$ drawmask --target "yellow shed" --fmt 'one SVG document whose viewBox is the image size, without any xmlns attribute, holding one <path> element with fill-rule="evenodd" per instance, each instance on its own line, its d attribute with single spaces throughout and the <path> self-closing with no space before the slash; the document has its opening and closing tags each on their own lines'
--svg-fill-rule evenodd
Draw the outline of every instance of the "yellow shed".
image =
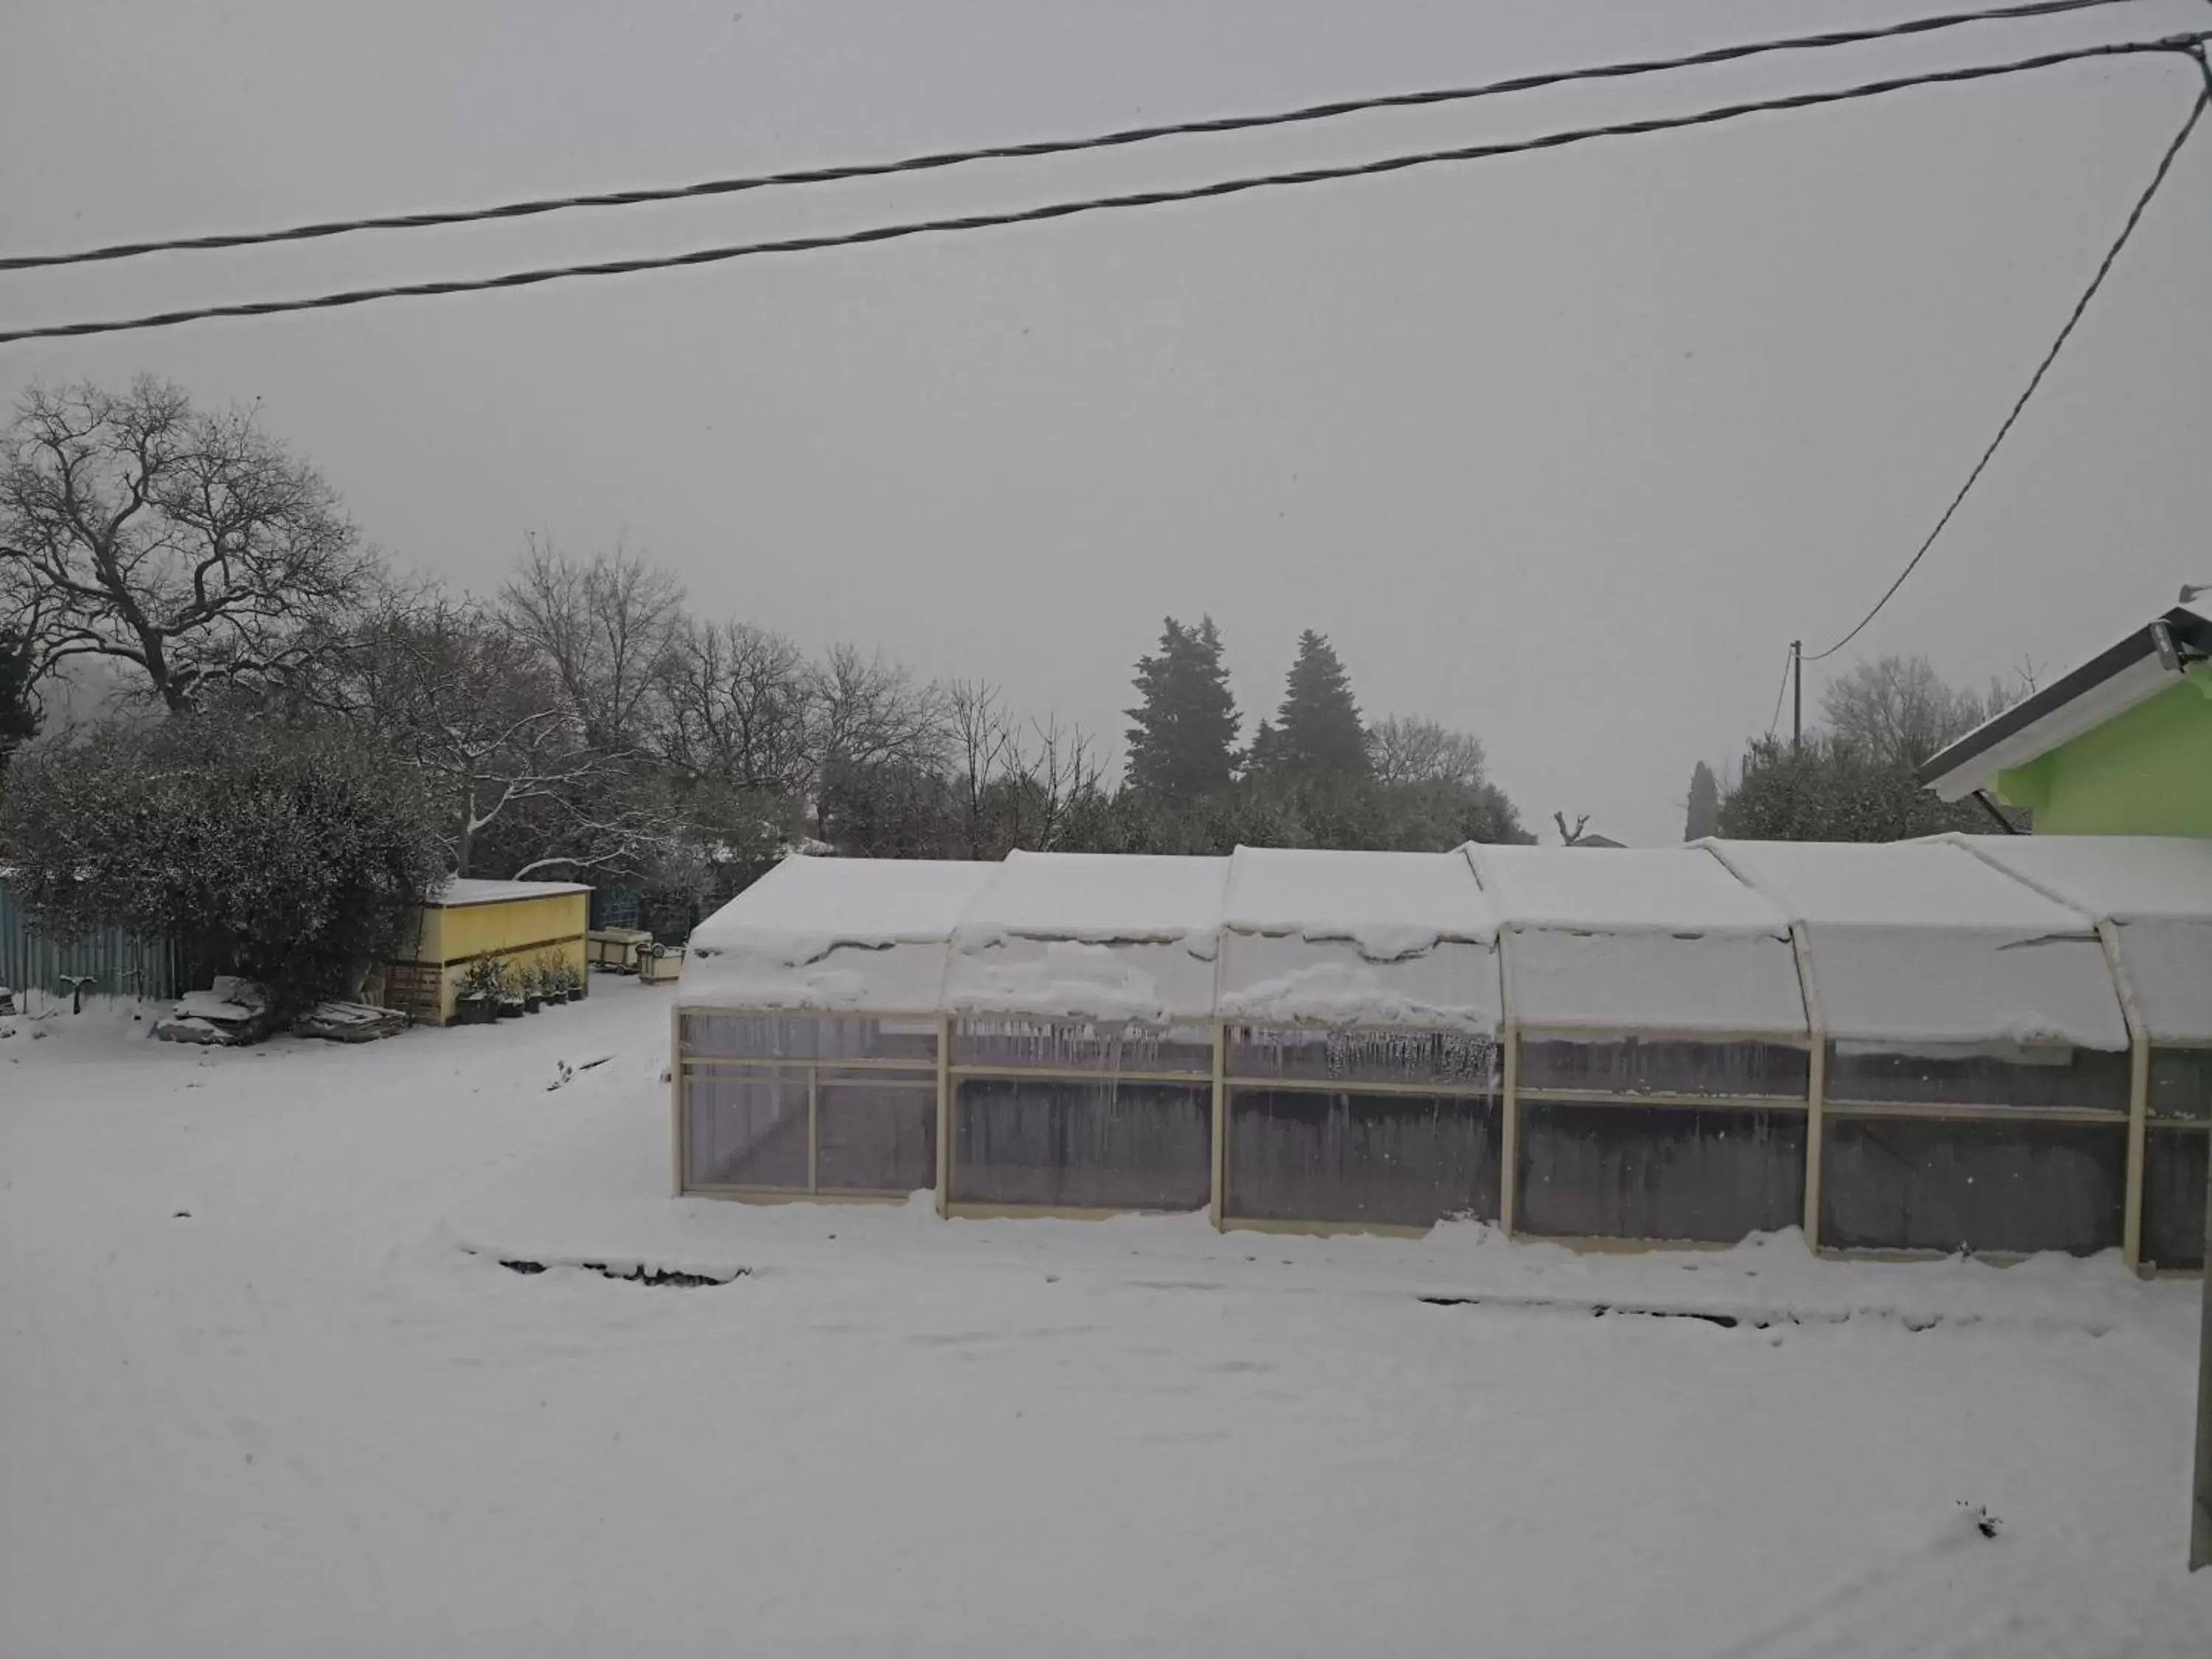
<svg viewBox="0 0 2212 1659">
<path fill-rule="evenodd" d="M 564 959 L 581 976 L 585 972 L 589 889 L 575 884 L 455 878 L 419 910 L 401 957 L 388 964 L 386 1001 L 428 1023 L 444 1025 L 453 1018 L 457 997 L 469 962 L 485 954 L 521 965 L 549 956 Z"/>
</svg>

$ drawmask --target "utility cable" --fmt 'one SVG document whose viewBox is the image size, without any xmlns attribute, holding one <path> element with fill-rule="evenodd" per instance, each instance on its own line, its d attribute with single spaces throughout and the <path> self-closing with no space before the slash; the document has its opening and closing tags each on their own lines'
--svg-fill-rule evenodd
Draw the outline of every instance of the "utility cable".
<svg viewBox="0 0 2212 1659">
<path fill-rule="evenodd" d="M 1833 105 L 1925 86 L 1981 81 L 2087 60 L 2190 51 L 2212 37 L 2209 31 L 2156 40 L 2090 46 L 2006 62 L 1931 71 L 1856 85 L 1541 135 L 1533 138 L 1389 156 L 1365 162 L 1226 179 L 1202 185 L 1059 202 L 1023 210 L 895 223 L 857 231 L 711 247 L 679 253 L 523 270 L 489 276 L 392 285 L 298 298 L 200 307 L 120 319 L 50 325 L 0 331 L 0 346 L 42 338 L 73 337 L 161 328 L 209 319 L 259 316 L 352 307 L 392 299 L 447 295 L 531 286 L 569 278 L 604 277 L 721 263 L 758 255 L 788 254 L 1061 219 L 1087 214 L 1216 198 L 1252 191 L 1382 174 L 1443 163 L 1483 161 L 1610 138 L 1642 136 L 1724 122 L 1758 114 Z"/>
<path fill-rule="evenodd" d="M 1785 665 L 1765 735 L 1770 739 L 1774 738 L 1778 728 L 1780 711 L 1790 685 L 1790 673 L 1795 663 L 1796 653 L 1794 650 L 1785 650 Z"/>
<path fill-rule="evenodd" d="M 981 161 L 1034 158 L 1133 145 L 1168 137 L 1228 133 L 1322 121 L 1361 112 L 1462 102 L 1578 82 L 1618 79 L 1724 64 L 1770 54 L 1838 47 L 1927 34 L 1982 22 L 2039 17 L 2134 3 L 2130 0 L 2036 0 L 2031 3 L 1930 16 L 1882 26 L 1721 46 L 1683 55 L 1522 76 L 1482 84 L 1344 100 L 1291 109 L 1144 126 L 1089 136 L 920 155 L 894 160 L 702 180 L 688 184 L 521 200 L 482 207 L 334 220 L 255 232 L 226 233 L 111 245 L 76 252 L 0 257 L 0 272 L 131 258 L 154 253 L 234 248 L 325 238 L 362 231 L 403 230 L 534 216 L 579 209 L 626 207 L 946 168 Z"/>
<path fill-rule="evenodd" d="M 1878 616 L 1928 554 L 1983 474 L 2028 404 L 2093 301 L 2209 106 L 2212 106 L 2212 68 L 2207 68 L 2207 88 L 2196 100 L 2186 119 L 2164 152 L 2148 185 L 2135 204 L 2121 229 L 2056 337 L 1986 448 L 1922 544 L 1870 611 L 1841 639 L 1823 651 L 1808 655 L 1805 660 L 1817 663 L 1844 649 Z M 2197 52 L 2200 67 L 2204 64 L 2201 45 Z"/>
</svg>

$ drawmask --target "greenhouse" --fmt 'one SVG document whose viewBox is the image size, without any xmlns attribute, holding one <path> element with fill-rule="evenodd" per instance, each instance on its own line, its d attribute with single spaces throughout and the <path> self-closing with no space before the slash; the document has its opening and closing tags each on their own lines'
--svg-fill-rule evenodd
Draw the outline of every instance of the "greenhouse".
<svg viewBox="0 0 2212 1659">
<path fill-rule="evenodd" d="M 1820 1248 L 1889 1252 L 2102 1250 L 2167 1268 L 2201 1263 L 2207 1144 L 2212 1141 L 2212 843 L 2119 838 L 1954 837 L 1885 846 L 1710 842 L 1663 850 L 1473 846 L 1447 854 L 1242 848 L 1225 859 L 1013 853 L 1000 864 L 791 858 L 695 931 L 674 1029 L 676 1190 L 741 1199 L 905 1200 L 925 1189 L 948 1217 L 1206 1211 L 1219 1227 L 1416 1232 L 1458 1217 L 1564 1242 L 1723 1243 L 1796 1224 Z"/>
</svg>

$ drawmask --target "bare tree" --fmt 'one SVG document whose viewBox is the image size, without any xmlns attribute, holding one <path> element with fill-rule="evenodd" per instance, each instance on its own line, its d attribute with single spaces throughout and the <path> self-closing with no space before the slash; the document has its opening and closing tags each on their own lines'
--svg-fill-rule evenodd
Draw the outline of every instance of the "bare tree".
<svg viewBox="0 0 2212 1659">
<path fill-rule="evenodd" d="M 500 873 L 518 877 L 550 870 L 633 866 L 671 839 L 667 815 L 622 760 L 587 743 L 554 674 L 532 646 L 477 607 L 440 596 L 395 599 L 364 626 L 325 702 L 325 708 L 380 730 L 433 781 L 450 815 L 442 836 L 458 874 L 471 875 L 486 863 L 488 847 Z"/>
<path fill-rule="evenodd" d="M 940 780 L 949 741 L 945 695 L 938 685 L 917 684 L 902 665 L 839 644 L 812 671 L 809 751 L 815 833 L 824 840 L 838 841 L 836 817 L 848 817 L 871 791 L 887 791 L 901 802 L 895 832 L 876 836 L 874 845 L 911 844 L 924 814 L 918 803 L 928 797 L 920 780 Z"/>
<path fill-rule="evenodd" d="M 1486 781 L 1486 758 L 1481 742 L 1473 735 L 1452 730 L 1434 720 L 1420 717 L 1393 715 L 1371 725 L 1367 734 L 1371 769 L 1376 781 L 1384 786 L 1436 782 L 1475 787 Z"/>
<path fill-rule="evenodd" d="M 198 413 L 180 388 L 144 377 L 120 395 L 89 385 L 25 393 L 0 451 L 0 555 L 15 603 L 33 607 L 40 623 L 37 677 L 72 657 L 98 656 L 132 665 L 143 678 L 144 695 L 179 713 L 213 687 L 283 680 L 329 649 L 370 588 L 377 565 L 321 475 L 258 429 L 252 410 Z"/>
<path fill-rule="evenodd" d="M 1585 831 L 1589 818 L 1589 814 L 1578 814 L 1572 830 L 1567 827 L 1564 812 L 1555 811 L 1554 821 L 1561 836 L 1563 844 L 1571 847 L 1579 844 Z"/>
<path fill-rule="evenodd" d="M 940 686 L 916 684 L 908 669 L 878 654 L 864 657 L 855 646 L 835 646 L 814 672 L 814 721 L 810 746 L 817 771 L 833 763 L 865 766 L 893 763 L 934 769 L 945 760 L 948 738 L 946 700 Z"/>
<path fill-rule="evenodd" d="M 672 575 L 620 547 L 580 563 L 559 552 L 549 540 L 532 535 L 517 574 L 501 590 L 501 613 L 507 626 L 543 655 L 588 744 L 610 752 L 632 748 L 642 740 L 643 712 L 684 630 L 683 589 Z"/>
<path fill-rule="evenodd" d="M 690 779 L 716 781 L 731 788 L 750 793 L 803 793 L 808 785 L 814 722 L 815 677 L 797 643 L 782 635 L 738 621 L 710 625 L 686 622 L 661 665 L 659 702 L 663 712 L 657 748 L 662 760 Z"/>
<path fill-rule="evenodd" d="M 999 690 L 985 682 L 955 682 L 945 691 L 962 853 L 971 859 L 996 859 L 1014 848 L 1050 851 L 1062 845 L 1076 813 L 1101 802 L 1105 765 L 1079 729 L 1063 730 L 1056 720 L 1024 724 L 1009 712 Z"/>
<path fill-rule="evenodd" d="M 1828 731 L 1833 738 L 1874 761 L 1916 765 L 2002 708 L 2006 700 L 1994 684 L 1990 699 L 1946 684 L 1926 658 L 1892 656 L 1856 662 L 1850 672 L 1831 683 L 1822 693 L 1821 707 Z"/>
</svg>

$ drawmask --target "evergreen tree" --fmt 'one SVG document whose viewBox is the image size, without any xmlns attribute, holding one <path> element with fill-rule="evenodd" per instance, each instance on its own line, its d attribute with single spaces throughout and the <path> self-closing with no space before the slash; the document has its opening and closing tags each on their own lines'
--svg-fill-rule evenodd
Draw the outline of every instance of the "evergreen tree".
<svg viewBox="0 0 2212 1659">
<path fill-rule="evenodd" d="M 1371 769 L 1366 736 L 1345 669 L 1326 637 L 1310 629 L 1302 634 L 1273 735 L 1279 769 L 1293 775 L 1367 775 Z"/>
<path fill-rule="evenodd" d="M 31 648 L 28 641 L 19 641 L 4 634 L 0 634 L 0 775 L 4 775 L 13 751 L 36 734 L 41 714 L 31 683 Z"/>
<path fill-rule="evenodd" d="M 1695 766 L 1689 789 L 1684 841 L 1695 841 L 1718 834 L 1720 797 L 1717 778 L 1710 767 L 1701 760 Z"/>
<path fill-rule="evenodd" d="M 1228 683 L 1219 633 L 1209 616 L 1193 629 L 1167 617 L 1158 653 L 1139 659 L 1134 683 L 1139 696 L 1139 706 L 1125 711 L 1134 724 L 1126 732 L 1129 748 L 1126 777 L 1132 787 L 1170 799 L 1189 799 L 1221 789 L 1230 782 L 1235 763 L 1234 744 L 1240 720 Z"/>
</svg>

